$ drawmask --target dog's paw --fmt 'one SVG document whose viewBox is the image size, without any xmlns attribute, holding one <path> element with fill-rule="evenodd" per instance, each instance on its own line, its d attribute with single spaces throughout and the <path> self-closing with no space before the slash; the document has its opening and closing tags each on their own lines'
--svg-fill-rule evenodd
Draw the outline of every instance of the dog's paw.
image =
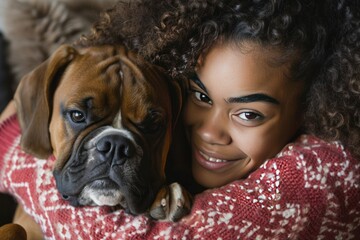
<svg viewBox="0 0 360 240">
<path fill-rule="evenodd" d="M 178 183 L 172 183 L 171 185 L 162 187 L 157 195 L 155 200 L 151 207 L 149 212 L 151 217 L 157 220 L 170 221 L 176 222 L 189 213 L 191 209 L 192 203 L 192 197 L 190 193 L 186 190 Z"/>
</svg>

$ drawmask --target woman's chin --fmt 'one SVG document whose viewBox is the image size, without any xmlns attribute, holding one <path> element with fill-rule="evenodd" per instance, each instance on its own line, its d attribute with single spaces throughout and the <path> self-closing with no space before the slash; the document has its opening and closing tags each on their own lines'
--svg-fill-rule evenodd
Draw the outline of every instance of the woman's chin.
<svg viewBox="0 0 360 240">
<path fill-rule="evenodd" d="M 195 166 L 193 165 L 192 169 L 192 173 L 194 178 L 197 183 L 205 188 L 217 188 L 227 184 L 228 183 L 232 182 L 232 180 L 228 179 L 224 179 L 222 175 L 222 177 L 220 177 L 213 173 L 207 171 L 203 169 L 200 169 L 203 167 L 199 166 Z"/>
</svg>

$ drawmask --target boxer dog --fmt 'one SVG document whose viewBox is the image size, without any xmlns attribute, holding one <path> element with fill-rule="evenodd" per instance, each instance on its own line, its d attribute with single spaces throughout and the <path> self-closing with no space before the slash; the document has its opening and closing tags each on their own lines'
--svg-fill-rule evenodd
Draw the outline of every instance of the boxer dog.
<svg viewBox="0 0 360 240">
<path fill-rule="evenodd" d="M 173 132 L 181 107 L 181 90 L 174 80 L 168 79 L 161 69 L 150 64 L 134 53 L 121 46 L 96 46 L 77 49 L 68 45 L 63 45 L 52 54 L 50 58 L 23 78 L 15 94 L 15 100 L 22 132 L 21 145 L 24 151 L 42 159 L 48 158 L 51 154 L 56 158 L 53 171 L 58 190 L 63 198 L 73 206 L 84 205 L 95 205 L 120 206 L 133 215 L 148 213 L 155 219 L 175 221 L 188 213 L 191 206 L 191 196 L 177 183 L 167 185 L 164 170 Z"/>
</svg>

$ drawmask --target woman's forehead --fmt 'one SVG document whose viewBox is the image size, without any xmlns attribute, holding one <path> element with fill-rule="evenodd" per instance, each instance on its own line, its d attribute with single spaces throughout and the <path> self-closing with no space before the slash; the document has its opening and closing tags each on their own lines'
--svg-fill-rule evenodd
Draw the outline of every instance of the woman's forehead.
<svg viewBox="0 0 360 240">
<path fill-rule="evenodd" d="M 196 69 L 199 81 L 207 90 L 209 94 L 213 97 L 219 96 L 221 98 L 235 98 L 239 96 L 257 93 L 266 94 L 276 99 L 280 102 L 281 98 L 286 97 L 286 93 L 291 92 L 298 91 L 300 84 L 289 79 L 289 70 L 288 63 L 277 65 L 273 65 L 269 64 L 269 59 L 279 52 L 272 53 L 270 50 L 263 52 L 261 47 L 256 48 L 256 46 L 252 48 L 248 47 L 246 52 L 232 46 L 217 46 L 210 50 L 205 58 L 201 59 Z"/>
</svg>

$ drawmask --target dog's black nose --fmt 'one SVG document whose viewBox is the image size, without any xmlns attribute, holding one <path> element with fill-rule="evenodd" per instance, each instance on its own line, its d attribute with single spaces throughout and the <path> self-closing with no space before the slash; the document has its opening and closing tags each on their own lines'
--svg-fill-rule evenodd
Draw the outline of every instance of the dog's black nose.
<svg viewBox="0 0 360 240">
<path fill-rule="evenodd" d="M 122 164 L 124 163 L 126 159 L 133 157 L 135 154 L 135 147 L 131 141 L 131 140 L 123 136 L 119 135 L 109 135 L 104 137 L 97 142 L 96 147 L 97 150 L 100 154 L 101 158 L 106 161 L 111 161 L 116 164 Z"/>
</svg>

